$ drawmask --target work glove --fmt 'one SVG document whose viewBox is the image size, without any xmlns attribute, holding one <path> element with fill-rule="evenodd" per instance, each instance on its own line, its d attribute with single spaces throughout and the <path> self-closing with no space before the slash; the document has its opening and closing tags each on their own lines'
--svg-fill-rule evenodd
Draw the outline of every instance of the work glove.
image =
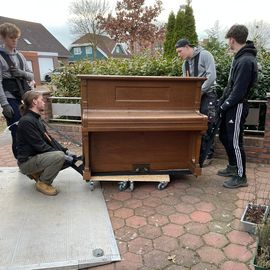
<svg viewBox="0 0 270 270">
<path fill-rule="evenodd" d="M 13 109 L 12 108 L 9 104 L 5 104 L 7 105 L 2 106 L 3 111 L 2 112 L 5 117 L 11 119 L 13 117 L 14 113 Z"/>
<path fill-rule="evenodd" d="M 66 150 L 65 153 L 67 155 L 74 158 L 75 156 L 76 158 L 76 154 L 71 152 L 70 150 Z"/>
<path fill-rule="evenodd" d="M 224 118 L 225 114 L 225 111 L 222 107 L 221 105 L 218 110 L 218 114 L 220 118 Z"/>
<path fill-rule="evenodd" d="M 10 70 L 12 76 L 18 78 L 27 78 L 27 72 L 16 67 L 11 67 Z"/>
<path fill-rule="evenodd" d="M 65 153 L 66 155 L 72 158 L 74 162 L 75 162 L 80 160 L 81 162 L 83 160 L 82 156 L 78 156 L 74 153 L 73 153 L 69 150 L 68 149 Z"/>
<path fill-rule="evenodd" d="M 75 159 L 71 156 L 65 154 L 64 157 L 65 155 L 65 161 L 69 163 L 70 164 L 72 164 L 74 160 Z"/>
</svg>

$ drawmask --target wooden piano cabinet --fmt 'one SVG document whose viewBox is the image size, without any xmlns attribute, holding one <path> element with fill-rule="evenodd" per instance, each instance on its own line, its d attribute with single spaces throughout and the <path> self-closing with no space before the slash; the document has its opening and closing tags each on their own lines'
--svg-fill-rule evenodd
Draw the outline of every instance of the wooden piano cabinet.
<svg viewBox="0 0 270 270">
<path fill-rule="evenodd" d="M 82 128 L 82 135 L 84 162 L 84 171 L 83 178 L 89 181 L 92 175 L 107 174 L 129 174 L 154 173 L 163 171 L 186 170 L 197 176 L 201 174 L 201 169 L 198 164 L 202 134 L 207 130 L 207 116 L 199 113 L 201 86 L 204 79 L 200 78 L 125 76 L 110 76 L 80 75 L 81 82 Z"/>
</svg>

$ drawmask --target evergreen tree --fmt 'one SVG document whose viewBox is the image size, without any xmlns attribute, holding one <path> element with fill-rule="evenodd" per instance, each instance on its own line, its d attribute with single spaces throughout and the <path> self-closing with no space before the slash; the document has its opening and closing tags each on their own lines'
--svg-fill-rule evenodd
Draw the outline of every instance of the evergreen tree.
<svg viewBox="0 0 270 270">
<path fill-rule="evenodd" d="M 176 57 L 175 46 L 176 42 L 181 38 L 185 38 L 189 40 L 191 44 L 198 45 L 198 39 L 196 31 L 195 23 L 195 19 L 193 15 L 193 10 L 191 6 L 191 0 L 187 0 L 187 5 L 181 6 L 175 18 L 174 12 L 171 12 L 168 19 L 166 37 L 164 44 L 164 56 L 170 58 Z"/>
<path fill-rule="evenodd" d="M 176 21 L 174 31 L 174 46 L 178 40 L 182 38 L 186 37 L 185 32 L 185 12 L 184 10 L 180 8 L 178 12 L 176 17 Z"/>
<path fill-rule="evenodd" d="M 164 56 L 168 58 L 171 58 L 172 56 L 172 52 L 173 50 L 175 54 L 175 45 L 174 40 L 175 42 L 174 35 L 175 23 L 176 21 L 175 16 L 173 12 L 171 12 L 169 16 L 168 21 L 166 28 L 166 33 L 164 45 Z"/>
<path fill-rule="evenodd" d="M 191 0 L 187 0 L 187 6 L 186 4 L 185 9 L 184 28 L 184 33 L 186 34 L 183 36 L 189 40 L 191 44 L 198 44 L 198 37 L 196 32 L 195 19 L 193 14 L 193 10 L 190 4 L 191 4 Z"/>
</svg>

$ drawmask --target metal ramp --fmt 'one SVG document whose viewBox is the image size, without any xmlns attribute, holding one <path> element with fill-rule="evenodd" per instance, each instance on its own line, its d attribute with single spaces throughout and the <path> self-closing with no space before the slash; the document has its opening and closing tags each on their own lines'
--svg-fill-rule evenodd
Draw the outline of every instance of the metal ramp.
<svg viewBox="0 0 270 270">
<path fill-rule="evenodd" d="M 60 192 L 57 196 L 46 196 L 35 190 L 34 181 L 19 173 L 18 168 L 0 168 L 0 270 L 8 269 L 12 270 L 49 269 L 66 269 L 70 270 L 86 268 L 121 260 L 101 189 L 97 183 L 94 191 L 92 192 L 77 172 L 70 168 L 63 171 L 55 179 L 54 184 Z"/>
</svg>

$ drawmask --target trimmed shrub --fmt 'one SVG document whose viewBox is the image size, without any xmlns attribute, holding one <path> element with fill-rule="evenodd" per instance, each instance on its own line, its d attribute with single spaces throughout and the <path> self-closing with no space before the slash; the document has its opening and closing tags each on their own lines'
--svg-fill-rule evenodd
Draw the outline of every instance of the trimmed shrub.
<svg viewBox="0 0 270 270">
<path fill-rule="evenodd" d="M 118 59 L 112 58 L 105 60 L 91 61 L 82 61 L 76 62 L 72 65 L 65 66 L 60 74 L 54 75 L 51 83 L 55 85 L 57 89 L 54 93 L 55 96 L 67 96 L 71 97 L 80 96 L 80 88 L 78 74 L 112 75 L 154 76 L 181 76 L 182 70 L 182 61 L 176 57 L 172 59 L 166 58 L 160 55 L 154 56 L 144 55 L 142 56 L 135 56 L 129 59 Z M 260 50 L 258 53 L 258 64 L 259 68 L 258 81 L 256 85 L 252 90 L 248 99 L 265 99 L 266 93 L 270 91 L 269 87 L 270 77 L 270 54 L 264 50 Z M 225 46 L 221 44 L 212 45 L 212 46 L 207 45 L 206 47 L 213 55 L 215 59 L 217 72 L 217 82 L 221 87 L 222 90 L 227 84 L 230 67 L 232 59 L 232 55 L 228 54 Z M 221 95 L 222 91 L 218 94 Z"/>
<path fill-rule="evenodd" d="M 181 76 L 181 61 L 177 58 L 172 59 L 168 60 L 168 59 L 161 56 L 151 57 L 147 55 L 143 56 L 135 56 L 129 59 L 118 59 L 112 58 L 105 60 L 100 60 L 91 62 L 85 61 L 76 62 L 72 65 L 65 66 L 65 67 L 61 73 L 52 77 L 52 81 L 51 83 L 55 85 L 57 89 L 54 93 L 55 96 L 70 96 L 68 97 L 80 96 L 80 88 L 78 74 L 107 75 L 122 75 L 145 76 Z"/>
</svg>

